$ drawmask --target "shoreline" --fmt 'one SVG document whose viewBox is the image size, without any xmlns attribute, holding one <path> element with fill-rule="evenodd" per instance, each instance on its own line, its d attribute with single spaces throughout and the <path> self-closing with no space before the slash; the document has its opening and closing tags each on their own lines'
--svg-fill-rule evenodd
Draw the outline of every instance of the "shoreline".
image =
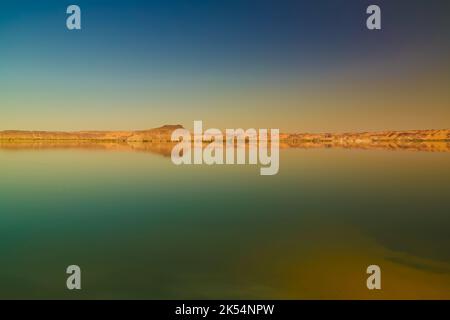
<svg viewBox="0 0 450 320">
<path fill-rule="evenodd" d="M 96 142 L 100 141 L 107 142 L 130 142 L 167 143 L 172 142 L 171 137 L 172 132 L 184 127 L 180 125 L 166 125 L 161 127 L 147 130 L 127 131 L 76 131 L 72 132 L 52 131 L 28 131 L 14 130 L 0 131 L 0 141 L 85 141 Z M 427 129 L 421 130 L 383 131 L 365 132 L 343 133 L 280 133 L 279 138 L 279 142 L 300 143 L 348 143 L 361 144 L 379 142 L 393 142 L 397 141 L 418 143 L 423 142 L 450 142 L 450 129 Z M 209 142 L 207 139 L 202 141 Z"/>
</svg>

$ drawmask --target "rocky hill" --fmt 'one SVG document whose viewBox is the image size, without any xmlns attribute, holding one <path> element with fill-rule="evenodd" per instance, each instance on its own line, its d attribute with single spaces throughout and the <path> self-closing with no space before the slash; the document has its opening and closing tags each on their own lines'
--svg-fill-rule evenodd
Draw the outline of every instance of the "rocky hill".
<svg viewBox="0 0 450 320">
<path fill-rule="evenodd" d="M 136 131 L 89 131 L 67 132 L 29 131 L 0 131 L 0 148 L 14 150 L 28 148 L 38 149 L 59 148 L 87 148 L 115 150 L 130 150 L 156 152 L 168 156 L 172 147 L 170 143 L 172 131 L 183 127 L 179 125 L 166 125 L 158 128 Z M 450 152 L 450 130 L 412 130 L 406 131 L 363 132 L 359 133 L 333 133 L 311 134 L 307 133 L 287 134 L 280 134 L 280 148 L 329 148 L 333 147 L 346 148 L 400 150 L 444 152 Z"/>
<path fill-rule="evenodd" d="M 11 141 L 22 140 L 30 140 L 34 141 L 45 140 L 68 140 L 101 141 L 111 141 L 134 142 L 163 142 L 170 141 L 172 132 L 179 128 L 184 128 L 180 125 L 166 125 L 161 127 L 147 130 L 133 131 L 88 131 L 66 132 L 36 131 L 22 131 L 16 130 L 0 131 L 0 140 L 7 140 Z"/>
<path fill-rule="evenodd" d="M 311 141 L 316 142 L 345 143 L 363 143 L 387 141 L 407 141 L 411 142 L 416 141 L 450 141 L 450 130 L 446 129 L 441 130 L 418 130 L 396 131 L 365 132 L 351 133 L 333 133 L 311 134 L 306 133 L 290 134 L 283 134 L 280 136 L 280 140 L 287 141 Z"/>
<path fill-rule="evenodd" d="M 368 144 L 390 142 L 400 142 L 404 143 L 409 142 L 440 141 L 446 141 L 450 142 L 450 129 L 444 129 L 442 130 L 419 130 L 397 131 L 364 132 L 354 133 L 326 133 L 314 134 L 306 133 L 280 134 L 280 141 L 286 142 L 290 144 L 303 143 L 342 145 Z M 89 131 L 67 132 L 35 131 L 19 131 L 15 130 L 5 131 L 0 131 L 0 140 L 16 141 L 17 140 L 30 140 L 34 141 L 45 140 L 74 140 L 97 141 L 145 142 L 170 142 L 172 131 L 184 127 L 181 125 L 165 125 L 161 127 L 152 129 L 135 131 Z"/>
</svg>

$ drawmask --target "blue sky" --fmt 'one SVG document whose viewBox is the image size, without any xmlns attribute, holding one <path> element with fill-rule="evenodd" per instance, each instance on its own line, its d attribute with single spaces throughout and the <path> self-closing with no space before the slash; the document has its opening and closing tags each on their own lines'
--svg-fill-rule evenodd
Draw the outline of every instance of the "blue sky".
<svg viewBox="0 0 450 320">
<path fill-rule="evenodd" d="M 210 121 L 212 126 L 252 125 L 277 126 L 291 130 L 297 127 L 291 116 L 298 117 L 300 127 L 312 130 L 364 129 L 368 126 L 359 116 L 351 123 L 326 119 L 321 127 L 319 121 L 320 113 L 325 114 L 333 107 L 330 103 L 338 97 L 338 93 L 320 105 L 317 101 L 321 90 L 339 91 L 339 81 L 366 81 L 371 73 L 377 78 L 398 79 L 391 85 L 400 86 L 427 70 L 440 80 L 440 65 L 448 63 L 450 25 L 446 1 L 389 1 L 323 0 L 317 1 L 219 0 L 109 1 L 3 0 L 0 12 L 0 110 L 2 114 L 0 129 L 22 128 L 27 129 L 124 129 L 149 127 L 164 123 L 191 122 L 199 117 Z M 365 8 L 374 2 L 382 8 L 382 31 L 370 32 L 365 27 Z M 82 31 L 70 31 L 65 28 L 66 9 L 69 4 L 78 4 L 82 11 Z M 338 101 L 346 117 L 358 107 L 351 104 L 347 109 Z M 436 105 L 437 116 L 442 110 L 446 97 Z M 286 117 L 273 114 L 277 111 L 290 115 Z M 373 123 L 370 128 L 382 128 L 381 124 Z M 403 122 L 398 125 L 405 128 L 409 123 Z M 379 82 L 368 83 L 368 89 Z M 429 120 L 422 124 L 428 126 L 433 123 Z M 316 102 L 309 104 L 312 95 Z"/>
</svg>

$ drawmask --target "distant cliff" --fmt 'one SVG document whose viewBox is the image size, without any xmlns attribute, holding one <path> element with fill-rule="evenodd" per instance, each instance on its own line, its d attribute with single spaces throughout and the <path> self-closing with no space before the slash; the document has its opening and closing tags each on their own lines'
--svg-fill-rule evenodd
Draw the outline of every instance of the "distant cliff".
<svg viewBox="0 0 450 320">
<path fill-rule="evenodd" d="M 379 142 L 384 141 L 410 141 L 408 142 L 417 141 L 450 141 L 450 129 L 445 129 L 441 130 L 418 130 L 396 131 L 365 132 L 351 133 L 332 133 L 310 134 L 306 133 L 290 134 L 280 134 L 280 140 L 289 141 L 295 141 L 293 140 L 304 141 L 329 142 L 336 143 L 340 142 L 357 143 L 365 143 L 377 141 Z"/>
<path fill-rule="evenodd" d="M 380 143 L 387 142 L 401 142 L 406 143 L 432 141 L 450 142 L 450 129 L 444 129 L 442 130 L 419 130 L 397 131 L 364 132 L 354 133 L 322 133 L 318 134 L 302 133 L 280 134 L 280 141 L 291 144 L 302 143 L 331 144 L 335 145 Z M 4 131 L 0 131 L 0 140 L 7 140 L 11 141 L 20 140 L 77 140 L 100 141 L 142 142 L 170 142 L 172 131 L 184 127 L 181 125 L 165 125 L 161 127 L 152 129 L 135 131 L 89 131 L 67 132 L 35 131 L 20 131 L 16 130 Z"/>
<path fill-rule="evenodd" d="M 390 131 L 372 132 L 350 133 L 339 133 L 309 134 L 305 133 L 295 134 L 281 134 L 280 139 L 284 147 L 295 148 L 303 148 L 307 149 L 314 148 L 354 148 L 363 149 L 402 150 L 419 151 L 446 152 L 450 152 L 450 130 L 410 130 L 406 131 Z"/>
<path fill-rule="evenodd" d="M 93 148 L 116 149 L 129 149 L 156 152 L 168 156 L 171 149 L 170 143 L 172 131 L 184 127 L 180 125 L 166 125 L 158 128 L 136 131 L 89 131 L 67 132 L 29 131 L 0 131 L 0 148 L 13 150 L 25 148 L 36 148 L 40 149 L 55 148 Z M 307 133 L 285 134 L 280 134 L 280 148 L 329 148 L 333 147 L 344 148 L 399 150 L 442 152 L 450 152 L 450 130 L 411 130 L 407 131 L 394 131 L 347 133 L 333 133 L 311 134 Z"/>
<path fill-rule="evenodd" d="M 0 140 L 7 140 L 11 141 L 22 140 L 30 140 L 34 141 L 45 140 L 74 140 L 97 141 L 109 141 L 132 142 L 167 142 L 171 140 L 171 135 L 173 131 L 179 128 L 184 128 L 180 125 L 166 125 L 161 127 L 147 130 L 133 131 L 88 131 L 66 132 L 36 131 L 20 131 L 16 130 L 4 131 L 0 131 Z"/>
</svg>

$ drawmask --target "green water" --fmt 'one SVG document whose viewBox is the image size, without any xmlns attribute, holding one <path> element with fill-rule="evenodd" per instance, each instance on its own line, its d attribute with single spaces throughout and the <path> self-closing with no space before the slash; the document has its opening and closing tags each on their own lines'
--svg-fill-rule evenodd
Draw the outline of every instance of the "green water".
<svg viewBox="0 0 450 320">
<path fill-rule="evenodd" d="M 231 298 L 261 299 L 280 298 L 450 298 L 450 153 L 324 149 L 281 149 L 279 175 L 260 176 L 258 166 L 174 166 L 169 158 L 156 153 L 78 149 L 18 150 L 0 149 L 0 298 L 81 298 L 85 299 L 118 298 L 156 299 Z M 382 272 L 382 291 L 373 292 L 366 289 L 366 267 L 372 264 L 380 265 Z M 80 265 L 82 272 L 82 288 L 79 292 L 66 290 L 66 267 L 72 264 Z"/>
</svg>

